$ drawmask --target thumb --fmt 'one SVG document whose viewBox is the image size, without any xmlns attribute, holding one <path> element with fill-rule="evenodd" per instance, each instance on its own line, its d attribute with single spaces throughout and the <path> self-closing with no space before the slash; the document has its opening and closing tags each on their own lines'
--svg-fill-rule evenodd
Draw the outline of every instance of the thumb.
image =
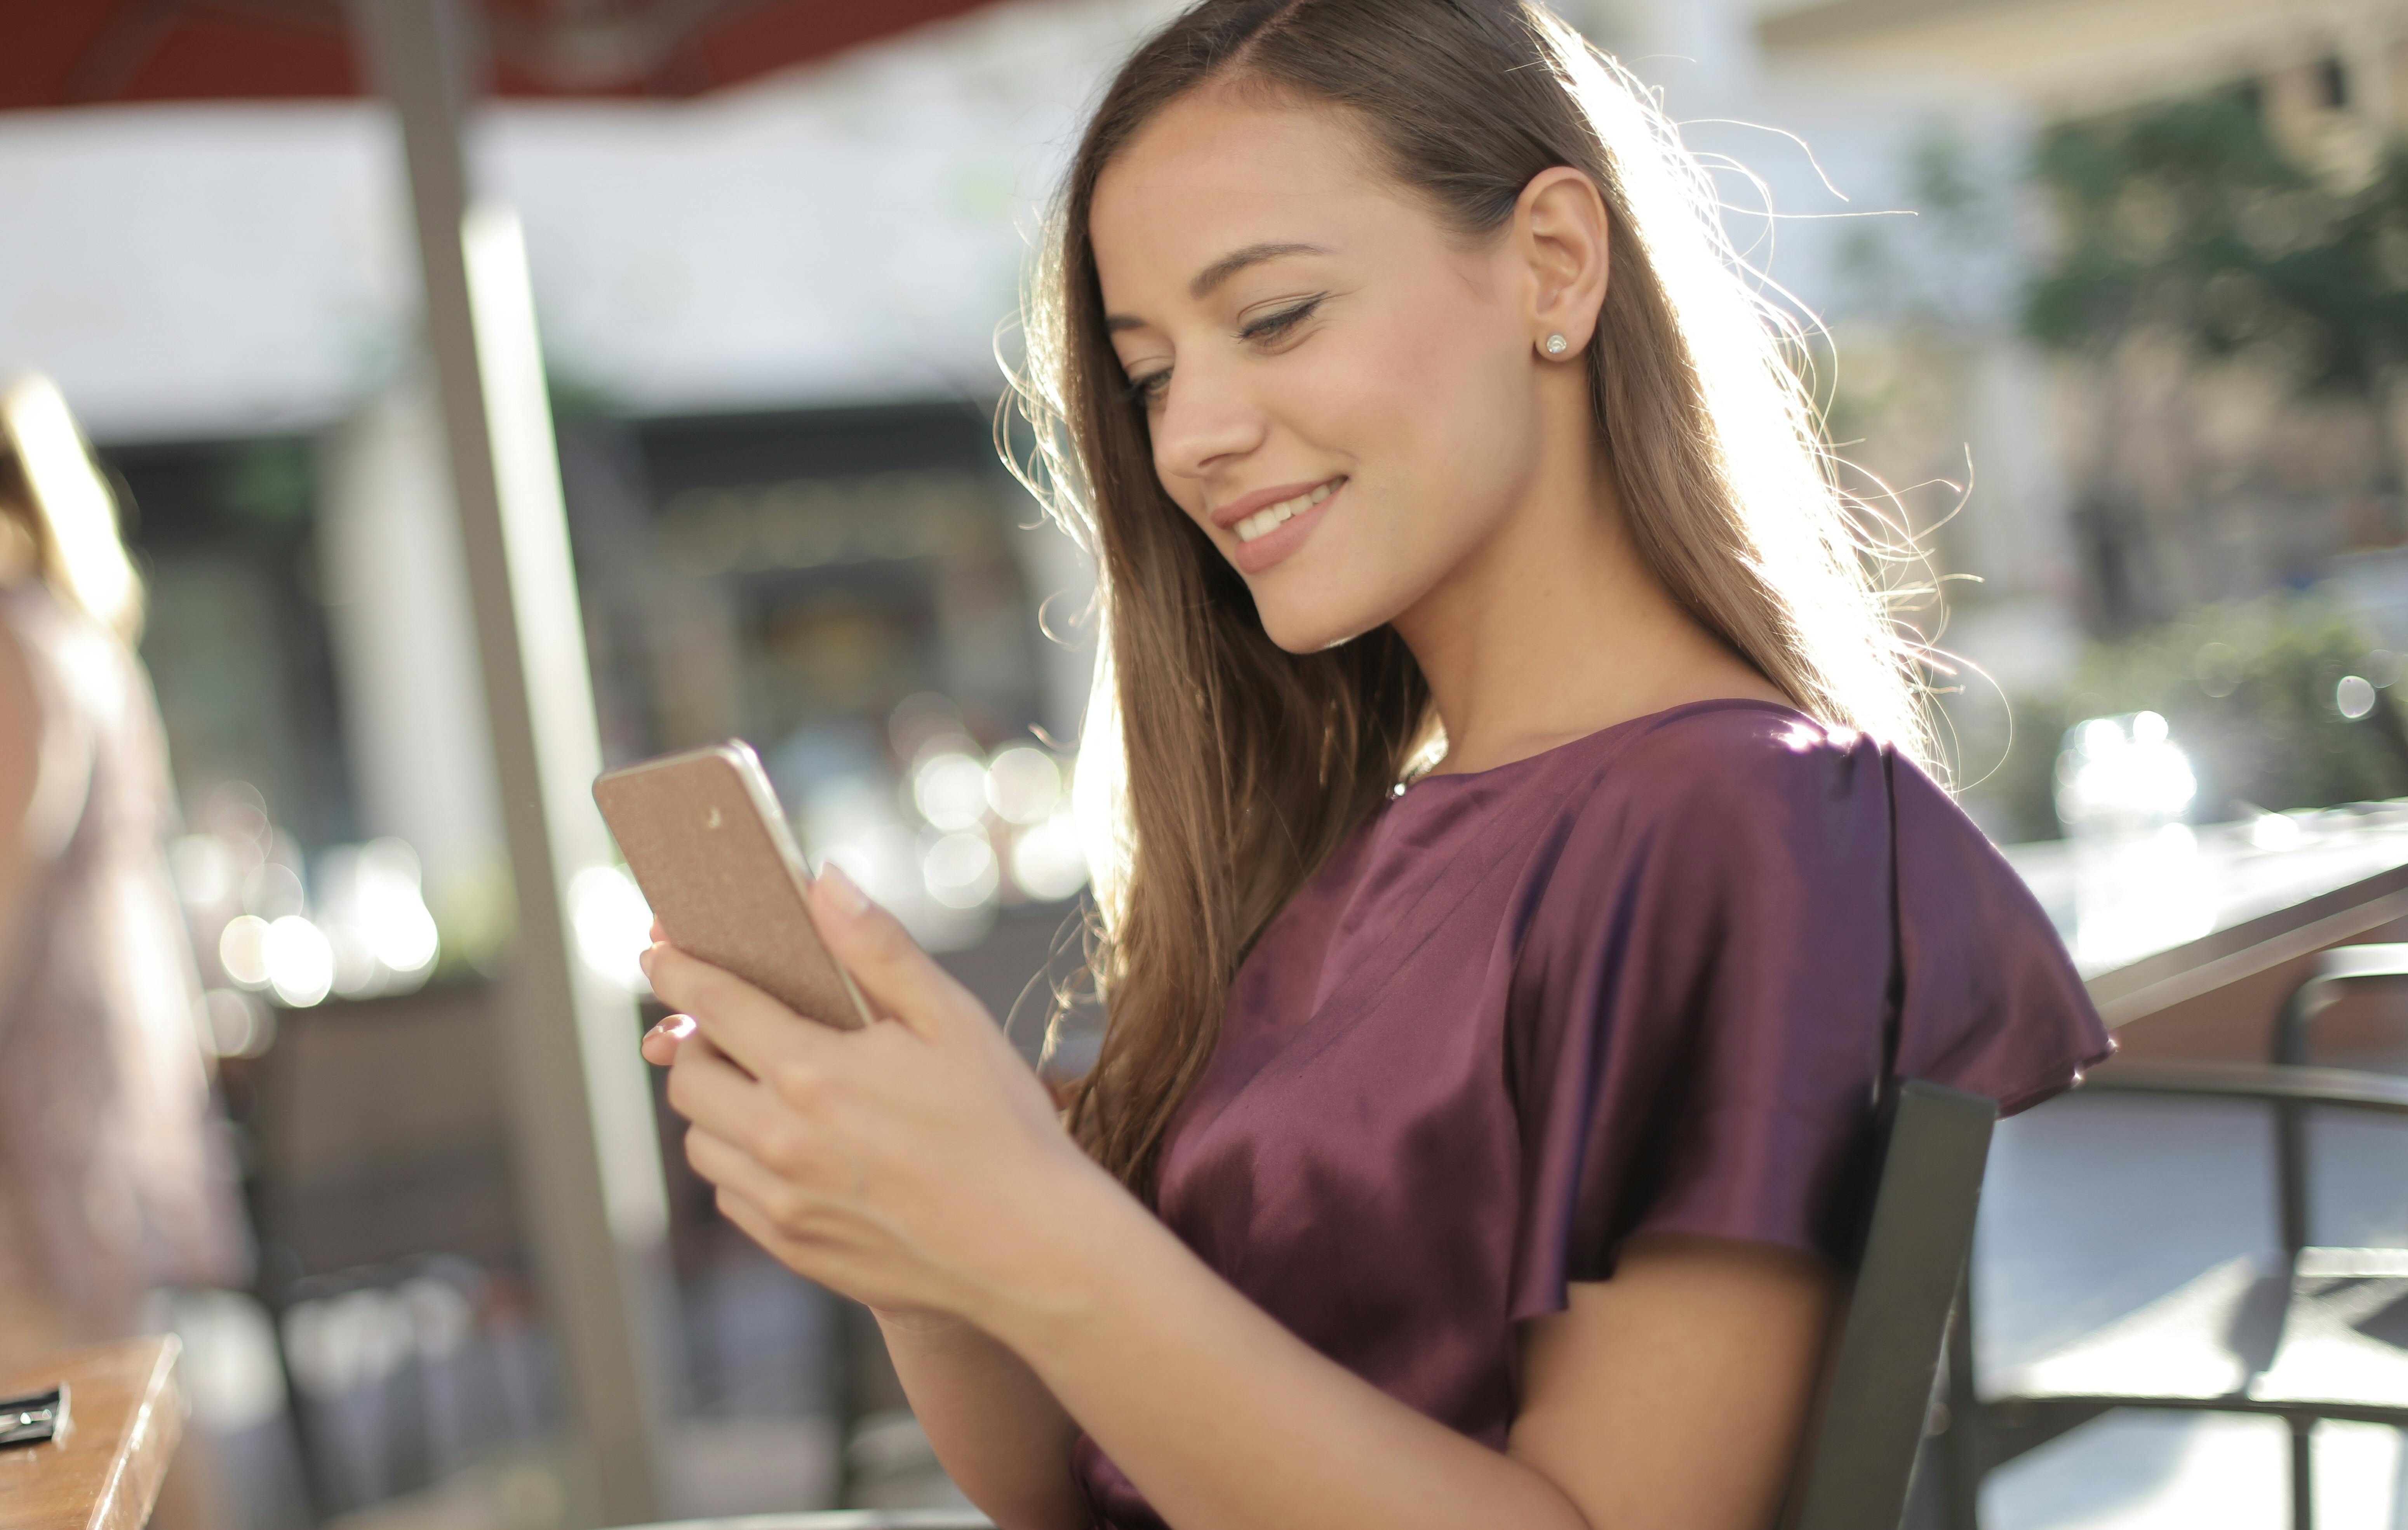
<svg viewBox="0 0 2408 1530">
<path fill-rule="evenodd" d="M 673 1014 L 659 1022 L 645 1033 L 640 1043 L 640 1051 L 646 1061 L 657 1066 L 668 1066 L 674 1063 L 681 1043 L 695 1031 L 695 1022 L 688 1015 Z"/>
<path fill-rule="evenodd" d="M 931 1038 L 966 1016 L 980 1017 L 983 1011 L 975 997 L 920 948 L 896 918 L 872 902 L 836 863 L 826 864 L 810 890 L 814 925 L 829 951 L 864 991 L 873 1013 L 893 1016 L 915 1032 Z"/>
</svg>

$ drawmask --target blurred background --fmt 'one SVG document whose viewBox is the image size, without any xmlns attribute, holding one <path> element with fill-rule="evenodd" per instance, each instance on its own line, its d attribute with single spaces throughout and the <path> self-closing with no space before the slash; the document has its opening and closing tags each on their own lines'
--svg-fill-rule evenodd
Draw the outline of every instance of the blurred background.
<svg viewBox="0 0 2408 1530">
<path fill-rule="evenodd" d="M 152 1312 L 185 1337 L 215 1524 L 518 1530 L 592 1522 L 563 1449 L 562 1324 L 528 1207 L 543 1182 L 511 1121 L 529 1083 L 504 1037 L 518 902 L 472 573 L 455 511 L 439 301 L 429 300 L 402 142 L 341 7 L 307 0 L 10 1 L 0 19 L 0 367 L 55 379 L 116 487 L 150 606 L 141 649 L 165 724 L 180 820 L 168 853 L 206 991 L 203 1030 L 257 1249 L 249 1287 L 163 1291 Z M 1895 571 L 1910 618 L 1956 658 L 1943 704 L 1962 800 L 2059 912 L 2089 972 L 2208 920 L 2175 898 L 2199 826 L 2232 824 L 2276 851 L 2408 792 L 2400 655 L 2408 651 L 2408 7 L 2371 0 L 1566 0 L 1557 8 L 1646 79 L 1715 167 L 1736 242 L 1820 328 L 1805 357 L 1857 489 L 1929 549 Z M 976 989 L 1034 1058 L 1053 988 L 1075 971 L 1086 865 L 1068 812 L 1093 655 L 1087 565 L 997 461 L 994 432 L 1025 262 L 1085 103 L 1171 0 L 790 0 L 782 6 L 502 0 L 468 14 L 465 162 L 480 195 L 517 215 L 601 764 L 738 736 L 754 744 L 810 853 L 841 862 Z M 630 1171 L 660 1188 L 651 1389 L 661 1514 L 951 1501 L 859 1315 L 786 1274 L 718 1219 L 664 1117 Z M 1999 1474 L 1985 1503 L 2001 1527 L 2278 1523 L 2200 1512 L 2252 1491 L 2259 1458 L 2155 1422 L 2156 1436 L 2075 1435 Z M 608 856 L 558 879 L 567 961 L 635 1030 L 648 1012 L 633 960 L 650 914 Z M 2078 918 L 2084 839 L 2145 833 L 2155 890 Z M 2377 1429 L 2341 1491 L 2344 1523 L 2408 1524 L 2397 1438 Z M 2139 1202 L 2166 1193 L 2120 1152 Z"/>
</svg>

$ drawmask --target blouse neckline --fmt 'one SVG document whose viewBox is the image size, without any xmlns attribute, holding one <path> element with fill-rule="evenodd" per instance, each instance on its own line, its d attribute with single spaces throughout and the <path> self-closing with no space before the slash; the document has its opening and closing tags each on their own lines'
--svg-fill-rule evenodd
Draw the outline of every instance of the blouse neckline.
<svg viewBox="0 0 2408 1530">
<path fill-rule="evenodd" d="M 1695 712 L 1738 708 L 1772 711 L 1811 722 L 1812 719 L 1793 706 L 1753 697 L 1716 697 L 1698 700 L 1635 716 L 1527 755 L 1475 771 L 1426 773 L 1399 784 L 1399 797 L 1439 782 L 1474 782 L 1499 779 L 1502 774 L 1564 756 L 1643 724 L 1659 723 Z"/>
</svg>

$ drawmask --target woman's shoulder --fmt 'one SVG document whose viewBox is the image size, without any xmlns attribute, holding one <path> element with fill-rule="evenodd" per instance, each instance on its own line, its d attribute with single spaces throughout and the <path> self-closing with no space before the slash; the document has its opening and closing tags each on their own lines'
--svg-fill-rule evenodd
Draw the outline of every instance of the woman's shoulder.
<svg viewBox="0 0 2408 1530">
<path fill-rule="evenodd" d="M 1788 1047 L 1886 1045 L 1863 1054 L 1898 1072 L 1990 1094 L 2011 1111 L 2047 1095 L 2109 1050 L 2103 1031 L 2045 914 L 2014 870 L 1941 786 L 1896 748 L 1774 705 L 1707 703 L 1641 721 L 1615 748 L 1600 750 L 1570 789 L 1544 854 L 1522 954 L 1540 993 L 1654 994 L 1631 1013 L 1689 1017 L 1697 994 L 1713 996 L 1717 1033 L 1775 1056 Z M 1896 1003 L 1895 1041 L 1865 1029 Z"/>
<path fill-rule="evenodd" d="M 1535 845 L 1536 884 L 1559 909 L 1616 906 L 1632 895 L 1715 921 L 1746 909 L 1812 922 L 1847 909 L 1854 918 L 1909 897 L 1927 901 L 1922 916 L 1943 922 L 1965 913 L 2014 911 L 2016 922 L 2046 928 L 2020 879 L 1943 788 L 1895 746 L 1777 704 L 1735 700 L 1695 704 L 1641 719 L 1571 765 L 1560 786 L 1551 827 Z"/>
<path fill-rule="evenodd" d="M 1521 885 L 1530 917 L 1523 931 L 1526 951 L 1577 956 L 1643 927 L 1649 940 L 1684 948 L 1718 932 L 1748 931 L 1755 939 L 1777 926 L 1823 925 L 1831 921 L 1888 922 L 1893 820 L 1886 751 L 1864 736 L 1823 725 L 1793 708 L 1752 701 L 1698 704 L 1639 720 L 1566 766 L 1548 820 L 1532 841 Z"/>
<path fill-rule="evenodd" d="M 1746 836 L 1752 831 L 1852 827 L 1859 815 L 1846 810 L 1853 805 L 1887 802 L 1896 756 L 1869 736 L 1820 722 L 1791 707 L 1749 698 L 1692 703 L 1627 723 L 1615 748 L 1596 751 L 1569 783 L 1563 805 L 1574 822 L 1613 833 L 1690 827 L 1712 830 L 1718 840 Z"/>
</svg>

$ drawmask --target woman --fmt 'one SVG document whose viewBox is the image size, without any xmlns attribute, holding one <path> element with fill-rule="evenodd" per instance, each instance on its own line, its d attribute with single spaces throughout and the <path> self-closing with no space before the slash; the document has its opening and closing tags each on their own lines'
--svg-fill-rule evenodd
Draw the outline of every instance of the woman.
<svg viewBox="0 0 2408 1530">
<path fill-rule="evenodd" d="M 230 1164 L 210 1133 L 197 977 L 163 851 L 173 811 L 164 734 L 147 677 L 131 646 L 140 627 L 142 589 L 120 540 L 112 495 L 62 398 L 48 379 L 25 376 L 0 389 L 0 1370 L 20 1370 L 60 1350 L 139 1333 L 142 1297 L 161 1285 L 242 1284 L 246 1253 Z M 154 1523 L 164 1530 L 214 1523 L 203 1441 L 189 1438 L 163 1489 Z"/>
<path fill-rule="evenodd" d="M 894 1022 L 838 1034 L 663 944 L 647 960 L 663 999 L 691 1014 L 646 1039 L 726 1212 L 795 1269 L 874 1307 L 914 1408 L 957 1483 L 1004 1527 L 1761 1527 L 1776 1512 L 1826 1336 L 1875 1090 L 1888 1075 L 1927 1076 L 2024 1106 L 2069 1085 L 2107 1043 L 2059 947 L 2022 885 L 1926 776 L 1911 673 L 1815 450 L 1806 409 L 1714 227 L 1706 186 L 1632 86 L 1545 12 L 1514 0 L 1205 0 L 1143 46 L 1108 90 L 1072 165 L 1035 322 L 1034 415 L 1063 451 L 1048 480 L 1098 548 L 1125 780 L 1125 869 L 1106 885 L 1108 1036 L 1064 1122 L 973 1003 L 833 869 L 812 903 L 826 939 Z"/>
</svg>

